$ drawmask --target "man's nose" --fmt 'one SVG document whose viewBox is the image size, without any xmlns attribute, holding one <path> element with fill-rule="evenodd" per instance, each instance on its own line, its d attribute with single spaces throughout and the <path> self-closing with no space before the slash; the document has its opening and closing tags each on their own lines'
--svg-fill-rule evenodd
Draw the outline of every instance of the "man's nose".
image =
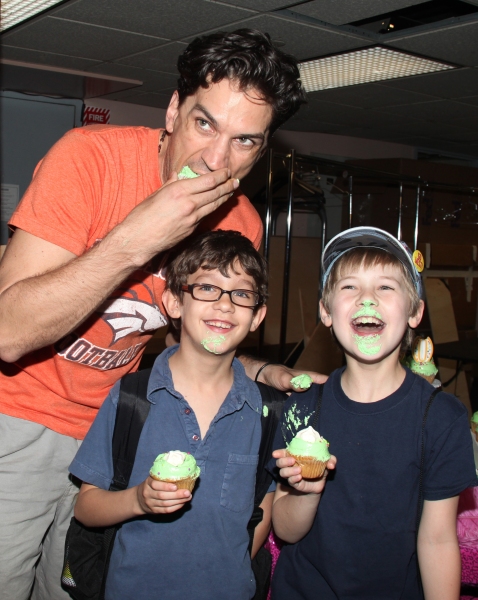
<svg viewBox="0 0 478 600">
<path fill-rule="evenodd" d="M 210 144 L 203 150 L 202 157 L 204 162 L 210 171 L 214 171 L 223 168 L 229 167 L 229 145 L 226 139 L 217 138 L 210 141 Z"/>
</svg>

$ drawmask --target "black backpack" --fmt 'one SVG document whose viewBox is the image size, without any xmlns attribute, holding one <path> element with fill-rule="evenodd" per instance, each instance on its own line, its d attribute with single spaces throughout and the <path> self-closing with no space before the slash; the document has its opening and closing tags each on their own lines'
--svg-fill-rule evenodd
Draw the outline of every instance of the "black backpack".
<svg viewBox="0 0 478 600">
<path fill-rule="evenodd" d="M 103 600 L 110 557 L 116 533 L 122 524 L 103 528 L 86 527 L 72 517 L 66 538 L 64 562 L 61 581 L 63 587 L 74 600 Z M 127 488 L 132 470 L 141 431 L 149 412 L 150 404 L 146 399 L 148 382 L 151 368 L 127 375 L 122 378 L 112 443 L 114 475 L 109 489 L 113 491 L 123 490 Z M 257 471 L 253 513 L 248 526 L 250 539 L 249 550 L 251 549 L 254 529 L 262 519 L 262 510 L 260 506 L 272 481 L 272 475 L 264 468 L 271 456 L 273 442 L 286 394 L 259 382 L 258 384 L 263 404 L 268 409 L 263 411 L 261 418 L 262 433 Z M 252 562 L 252 566 L 256 579 L 256 593 L 254 600 L 266 599 L 270 581 L 271 555 L 262 547 Z"/>
</svg>

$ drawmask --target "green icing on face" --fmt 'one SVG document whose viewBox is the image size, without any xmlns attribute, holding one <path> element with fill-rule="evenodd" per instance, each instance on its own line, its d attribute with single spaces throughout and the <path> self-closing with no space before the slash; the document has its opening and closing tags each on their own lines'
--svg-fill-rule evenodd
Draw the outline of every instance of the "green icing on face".
<svg viewBox="0 0 478 600">
<path fill-rule="evenodd" d="M 381 346 L 380 342 L 381 336 L 377 334 L 373 335 L 363 336 L 356 335 L 354 335 L 354 339 L 359 351 L 363 354 L 370 356 L 377 354 L 380 350 Z"/>
<path fill-rule="evenodd" d="M 290 380 L 290 384 L 296 389 L 309 389 L 312 383 L 312 379 L 309 375 L 305 374 L 301 374 L 301 375 L 295 377 Z"/>
<path fill-rule="evenodd" d="M 223 335 L 219 335 L 215 337 L 211 336 L 201 341 L 202 346 L 209 352 L 214 354 L 218 354 L 220 353 L 217 349 L 219 345 L 226 341 L 226 337 Z"/>
<path fill-rule="evenodd" d="M 269 413 L 269 410 L 267 406 L 265 405 L 263 405 L 263 407 L 262 412 L 264 417 L 267 417 Z"/>
<path fill-rule="evenodd" d="M 365 300 L 361 309 L 360 309 L 351 317 L 354 319 L 361 317 L 374 317 L 378 319 L 382 320 L 382 317 L 379 312 L 372 308 L 375 304 L 371 301 Z"/>
<path fill-rule="evenodd" d="M 178 180 L 187 179 L 198 177 L 199 175 L 193 171 L 187 165 L 182 168 L 178 175 Z"/>
</svg>

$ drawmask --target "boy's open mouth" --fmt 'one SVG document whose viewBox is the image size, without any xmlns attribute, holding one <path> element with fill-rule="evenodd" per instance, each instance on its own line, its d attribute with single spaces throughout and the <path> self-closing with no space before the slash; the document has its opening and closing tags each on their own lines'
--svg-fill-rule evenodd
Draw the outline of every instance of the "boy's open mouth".
<svg viewBox="0 0 478 600">
<path fill-rule="evenodd" d="M 375 317 L 369 316 L 361 316 L 352 320 L 351 324 L 353 329 L 356 334 L 363 336 L 370 335 L 374 335 L 379 333 L 385 328 L 385 323 L 381 320 Z"/>
</svg>

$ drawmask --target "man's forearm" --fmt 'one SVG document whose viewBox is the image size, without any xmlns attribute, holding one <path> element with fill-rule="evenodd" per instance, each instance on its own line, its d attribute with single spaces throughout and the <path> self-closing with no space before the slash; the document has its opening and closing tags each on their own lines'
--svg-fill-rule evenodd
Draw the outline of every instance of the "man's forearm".
<svg viewBox="0 0 478 600">
<path fill-rule="evenodd" d="M 114 236 L 108 237 L 82 256 L 73 259 L 65 264 L 45 273 L 18 281 L 5 290 L 0 296 L 0 358 L 8 362 L 13 362 L 28 353 L 57 341 L 72 331 L 88 317 L 109 295 L 130 274 L 137 268 L 122 248 L 116 242 Z"/>
</svg>

